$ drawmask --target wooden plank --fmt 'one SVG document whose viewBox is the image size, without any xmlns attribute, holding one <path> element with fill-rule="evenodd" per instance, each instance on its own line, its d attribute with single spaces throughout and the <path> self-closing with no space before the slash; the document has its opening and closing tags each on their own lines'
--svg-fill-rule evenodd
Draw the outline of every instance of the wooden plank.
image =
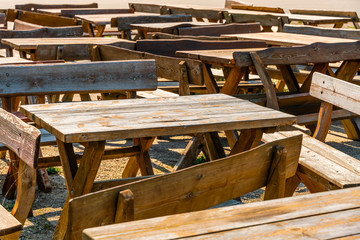
<svg viewBox="0 0 360 240">
<path fill-rule="evenodd" d="M 237 40 L 237 37 L 228 37 L 222 36 L 218 37 L 208 36 L 195 36 L 181 35 L 177 35 L 162 33 L 155 33 L 150 37 L 153 39 L 183 39 L 183 38 L 187 39 L 206 40 Z"/>
<path fill-rule="evenodd" d="M 231 4 L 231 8 L 234 9 L 246 10 L 255 11 L 271 12 L 276 13 L 285 13 L 283 9 L 279 7 L 269 7 L 263 6 L 245 5 L 235 4 L 237 3 L 233 4 Z"/>
<path fill-rule="evenodd" d="M 74 26 L 78 25 L 77 19 L 62 17 L 49 14 L 44 14 L 32 12 L 16 10 L 12 10 L 10 9 L 7 11 L 14 11 L 13 15 L 18 16 L 14 19 L 18 19 L 27 22 L 44 26 L 53 27 Z"/>
<path fill-rule="evenodd" d="M 360 193 L 359 188 L 351 188 L 353 189 L 340 190 L 281 199 L 213 209 L 199 212 L 188 213 L 143 220 L 139 222 L 132 222 L 112 225 L 84 230 L 83 239 L 119 239 L 123 238 L 144 239 L 159 239 L 184 238 L 192 236 L 205 236 L 209 237 L 211 233 L 218 233 L 240 229 L 247 229 L 250 231 L 255 226 L 254 234 L 262 234 L 263 230 L 256 228 L 264 227 L 268 224 L 277 224 L 280 229 L 277 233 L 304 233 L 297 230 L 308 223 L 312 226 L 306 226 L 306 232 L 317 228 L 313 226 L 321 225 L 321 221 L 306 221 L 308 217 L 332 213 L 337 214 L 341 218 L 341 212 L 350 209 L 359 209 L 359 204 L 358 197 Z M 323 233 L 333 234 L 335 236 L 344 230 L 332 231 L 325 225 L 329 223 L 332 230 L 338 222 L 332 224 L 326 220 Z M 297 219 L 302 222 L 296 227 L 292 226 L 287 228 L 283 227 L 286 222 L 292 219 Z M 343 224 L 352 225 L 345 218 Z M 262 239 L 273 235 L 270 234 L 266 235 L 261 235 Z M 297 235 L 292 238 L 302 238 L 303 236 Z M 287 237 L 277 235 L 275 238 Z M 338 219 L 334 216 L 327 219 Z M 353 222 L 358 225 L 358 219 Z M 267 213 L 265 217 L 264 212 Z"/>
<path fill-rule="evenodd" d="M 35 95 L 53 94 L 66 92 L 67 93 L 116 92 L 120 90 L 125 90 L 156 89 L 157 85 L 157 81 L 155 69 L 155 61 L 151 60 L 142 60 L 140 61 L 125 61 L 93 63 L 59 64 L 47 64 L 19 66 L 0 66 L 2 73 L 1 77 L 2 81 L 1 85 L 5 86 L 0 94 L 2 96 Z M 61 80 L 61 85 L 56 82 Z M 106 71 L 106 75 L 102 74 Z"/>
<path fill-rule="evenodd" d="M 286 162 L 286 176 L 289 177 L 295 174 L 299 151 L 301 143 L 301 137 L 288 138 L 289 139 L 268 144 L 259 147 L 251 151 L 185 169 L 173 173 L 136 182 L 114 188 L 104 191 L 90 194 L 71 200 L 69 207 L 70 236 L 75 237 L 80 236 L 82 230 L 87 227 L 110 224 L 114 222 L 115 209 L 119 192 L 127 189 L 131 190 L 134 196 L 134 220 L 144 219 L 152 217 L 199 210 L 207 208 L 245 193 L 266 185 L 267 175 L 271 164 L 273 153 L 273 148 L 276 144 L 282 146 L 288 150 L 289 155 Z M 95 206 L 103 206 L 97 212 L 89 211 Z M 89 215 L 85 216 L 82 212 L 95 213 L 90 217 Z M 182 188 L 177 187 L 180 180 Z"/>
<path fill-rule="evenodd" d="M 262 42 L 256 41 L 258 42 L 250 41 L 207 41 L 184 39 L 175 40 L 151 39 L 144 40 L 137 40 L 136 50 L 166 56 L 170 56 L 175 57 L 175 52 L 183 50 L 207 50 L 214 49 L 218 50 L 223 49 L 230 49 L 253 48 L 258 48 L 265 47 L 265 44 Z M 161 48 L 157 47 L 161 44 Z"/>
<path fill-rule="evenodd" d="M 165 5 L 167 6 L 162 6 L 160 11 L 164 14 L 184 14 L 189 15 L 195 18 L 203 18 L 208 19 L 215 22 L 223 19 L 222 12 L 217 9 L 203 8 L 196 8 L 192 6 L 185 6 Z"/>
<path fill-rule="evenodd" d="M 160 9 L 161 5 L 157 4 L 143 3 L 127 3 L 129 4 L 129 8 L 136 12 L 141 12 L 156 13 L 160 14 Z"/>
<path fill-rule="evenodd" d="M 310 90 L 310 95 L 327 102 L 357 114 L 360 114 L 360 110 L 359 106 L 360 96 L 359 92 L 360 86 L 355 85 L 351 83 L 319 73 L 314 73 L 312 83 Z"/>
<path fill-rule="evenodd" d="M 259 56 L 265 65 L 282 65 L 280 64 L 293 65 L 311 63 L 324 63 L 341 61 L 346 60 L 352 60 L 359 59 L 360 49 L 360 41 L 350 43 L 316 43 L 306 46 L 282 47 L 275 47 L 260 51 L 256 52 Z M 252 61 L 251 61 L 249 53 L 245 52 L 234 52 L 234 59 L 236 63 L 236 66 L 241 67 L 252 66 Z M 336 49 L 336 52 L 333 50 Z"/>
<path fill-rule="evenodd" d="M 95 3 L 85 4 L 39 4 L 30 3 L 26 4 L 19 4 L 15 5 L 15 9 L 19 9 L 29 11 L 35 11 L 38 9 L 45 9 L 72 8 L 97 8 L 99 4 Z"/>
<path fill-rule="evenodd" d="M 80 9 L 61 9 L 61 16 L 73 18 L 75 17 L 75 15 L 95 14 L 115 14 L 128 13 L 132 13 L 135 12 L 131 9 L 106 9 L 102 8 L 102 9 L 95 8 L 91 8 L 87 9 L 82 8 Z"/>
<path fill-rule="evenodd" d="M 245 23 L 241 24 L 235 23 L 231 23 L 233 24 L 229 24 L 217 26 L 203 26 L 183 27 L 178 29 L 179 35 L 204 36 L 219 36 L 222 34 L 244 33 L 246 33 L 261 32 L 260 24 L 258 23 Z"/>
<path fill-rule="evenodd" d="M 316 16 L 327 16 L 344 17 L 348 17 L 353 19 L 354 21 L 359 22 L 359 18 L 357 15 L 356 11 L 349 11 L 333 10 L 329 10 L 311 9 L 289 9 L 290 13 L 295 14 L 318 15 Z"/>
<path fill-rule="evenodd" d="M 2 236 L 22 230 L 22 226 L 20 222 L 13 216 L 1 205 L 0 206 L 0 236 Z"/>
<path fill-rule="evenodd" d="M 78 102 L 43 105 L 24 105 L 20 108 L 22 113 L 60 139 L 65 142 L 80 142 L 112 139 L 133 138 L 152 136 L 170 135 L 175 133 L 180 134 L 187 134 L 225 130 L 260 128 L 291 124 L 295 121 L 295 116 L 283 113 L 223 94 L 211 94 L 207 95 L 182 96 L 176 98 L 120 100 L 112 100 L 110 106 L 108 101 L 86 102 Z M 84 114 L 84 111 L 92 112 L 92 114 Z M 62 121 L 53 121 L 56 119 L 62 119 Z M 138 131 L 133 131 L 134 127 Z M 153 120 L 156 115 L 156 121 Z"/>
<path fill-rule="evenodd" d="M 282 24 L 282 22 L 286 23 L 290 23 L 287 15 L 275 15 L 271 13 L 261 12 L 260 13 L 256 11 L 238 10 L 230 10 L 226 12 L 224 12 L 226 23 L 239 23 L 254 22 L 258 22 L 264 27 L 278 26 Z"/>
<path fill-rule="evenodd" d="M 287 33 L 301 34 L 322 36 L 339 38 L 356 39 L 360 39 L 360 31 L 355 29 L 345 29 L 325 28 L 321 27 L 309 26 L 295 25 L 285 24 L 283 31 Z"/>
<path fill-rule="evenodd" d="M 119 31 L 125 30 L 129 30 L 131 29 L 130 24 L 139 23 L 151 23 L 172 22 L 191 22 L 192 20 L 191 16 L 189 15 L 162 15 L 158 16 L 154 15 L 144 16 L 138 16 L 134 15 L 136 16 L 131 16 L 114 18 L 114 20 L 111 20 L 111 26 L 113 27 L 117 27 Z"/>
<path fill-rule="evenodd" d="M 39 130 L 34 127 L 29 125 L 14 115 L 0 108 L 0 119 L 1 117 L 0 126 L 0 132 L 1 130 L 0 138 L 0 142 L 5 145 L 11 150 L 27 164 L 33 168 L 37 168 L 37 159 L 39 155 L 40 137 L 41 134 Z"/>
</svg>

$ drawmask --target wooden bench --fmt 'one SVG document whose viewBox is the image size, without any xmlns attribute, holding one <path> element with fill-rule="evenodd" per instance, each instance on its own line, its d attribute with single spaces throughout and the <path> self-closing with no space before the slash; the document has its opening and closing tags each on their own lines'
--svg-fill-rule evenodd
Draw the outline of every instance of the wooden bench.
<svg viewBox="0 0 360 240">
<path fill-rule="evenodd" d="M 12 210 L 11 214 L 23 225 L 30 211 L 35 197 L 37 161 L 40 151 L 40 131 L 36 128 L 27 124 L 13 114 L 1 109 L 0 110 L 0 142 L 8 147 L 12 161 L 10 165 L 14 164 L 12 168 L 14 173 L 16 170 L 16 175 L 13 175 L 17 191 L 16 197 L 16 201 Z M 20 236 L 21 224 L 20 228 L 15 220 L 5 214 L 4 209 L 0 206 L 0 228 L 1 230 L 4 220 L 6 225 L 11 228 L 2 232 L 0 229 L 0 234 L 12 234 L 7 236 L 10 239 L 18 239 Z M 9 226 L 15 224 L 13 227 Z"/>
<path fill-rule="evenodd" d="M 228 157 L 191 167 L 171 173 L 137 181 L 122 185 L 120 181 L 118 186 L 95 192 L 71 199 L 69 203 L 69 225 L 67 235 L 67 239 L 79 239 L 83 230 L 89 227 L 99 226 L 174 214 L 202 210 L 232 199 L 265 186 L 264 200 L 279 198 L 286 196 L 286 179 L 291 178 L 295 174 L 301 146 L 301 135 L 266 144 L 246 152 L 233 155 Z"/>
<path fill-rule="evenodd" d="M 161 14 L 183 14 L 190 15 L 198 21 L 204 22 L 204 18 L 205 19 L 210 22 L 218 22 L 222 23 L 224 18 L 223 13 L 224 12 L 216 8 L 212 9 L 208 7 L 206 8 L 202 8 L 197 6 L 193 6 L 189 5 L 190 6 L 182 5 L 163 5 L 165 6 L 161 6 L 160 11 Z"/>
<path fill-rule="evenodd" d="M 15 232 L 20 231 L 22 230 L 22 226 L 20 222 L 12 215 L 0 204 L 0 237 L 6 235 L 11 234 Z"/>
<path fill-rule="evenodd" d="M 135 16 L 131 16 L 112 18 L 111 21 L 111 27 L 116 27 L 119 31 L 123 32 L 122 37 L 130 39 L 131 37 L 131 31 L 130 33 L 131 28 L 130 26 L 131 24 L 140 23 L 154 23 L 175 22 L 191 22 L 193 18 L 189 15 L 142 15 L 144 16 L 138 15 L 133 15 Z"/>
<path fill-rule="evenodd" d="M 323 36 L 341 38 L 356 39 L 360 39 L 360 30 L 352 29 L 347 29 L 327 28 L 317 27 L 311 26 L 295 25 L 285 24 L 283 30 L 285 32 L 299 34 L 312 35 Z"/>
<path fill-rule="evenodd" d="M 78 21 L 72 18 L 57 16 L 49 14 L 45 14 L 20 10 L 8 9 L 6 13 L 6 21 L 14 22 L 16 18 L 17 19 L 26 22 L 43 26 L 51 27 L 55 27 L 74 26 L 79 25 Z"/>
<path fill-rule="evenodd" d="M 91 59 L 94 61 L 104 60 L 102 61 L 133 59 L 156 59 L 157 71 L 158 77 L 169 79 L 180 83 L 178 91 L 180 95 L 189 95 L 192 90 L 191 85 L 203 85 L 205 80 L 204 81 L 203 65 L 200 61 L 183 58 L 179 58 L 175 57 L 175 51 L 185 49 L 191 50 L 215 48 L 217 49 L 228 48 L 236 48 L 259 47 L 265 45 L 261 42 L 226 41 L 208 41 L 186 40 L 139 40 L 136 44 L 136 51 L 108 46 L 95 46 L 90 49 L 91 53 Z M 252 84 L 246 86 L 246 88 L 256 88 L 263 87 L 260 85 L 250 85 Z M 243 86 L 240 83 L 240 88 Z M 160 44 L 162 47 L 158 48 Z"/>
<path fill-rule="evenodd" d="M 299 164 L 298 174 L 297 175 L 311 192 L 316 192 L 356 186 L 360 186 L 360 161 L 337 150 L 322 142 L 324 141 L 330 127 L 332 111 L 332 104 L 360 115 L 360 110 L 359 106 L 360 97 L 358 93 L 360 87 L 342 80 L 338 79 L 318 73 L 314 73 L 310 91 L 310 95 L 319 99 L 322 101 L 317 128 L 312 137 L 304 134 L 303 143 Z M 271 141 L 294 135 L 300 133 L 297 131 L 284 131 L 277 133 L 263 135 L 264 141 Z"/>
<path fill-rule="evenodd" d="M 72 8 L 98 8 L 98 4 L 97 3 L 81 4 L 41 4 L 29 3 L 27 4 L 19 4 L 15 5 L 15 9 L 19 9 L 27 11 L 37 11 L 37 9 L 53 9 Z"/>
<path fill-rule="evenodd" d="M 212 36 L 199 36 L 183 35 L 179 35 L 163 33 L 155 33 L 151 35 L 151 39 L 185 39 L 204 40 L 237 40 L 237 37 L 227 36 L 218 36 L 220 37 Z"/>
<path fill-rule="evenodd" d="M 155 90 L 157 86 L 155 67 L 155 60 L 138 60 L 136 61 L 121 61 L 92 63 L 42 64 L 28 65 L 18 66 L 14 65 L 0 66 L 0 70 L 3 76 L 1 77 L 0 84 L 5 87 L 1 93 L 3 108 L 10 112 L 17 112 L 19 105 L 20 96 L 39 96 L 34 100 L 31 97 L 29 103 L 45 103 L 45 99 L 44 95 L 48 95 L 48 102 L 57 102 L 59 94 L 65 94 L 62 100 L 63 102 L 70 101 L 75 93 L 80 93 L 81 99 L 87 101 L 91 100 L 88 93 L 110 93 L 124 91 L 128 91 L 128 97 L 133 96 L 135 91 L 140 90 Z M 14 195 L 14 184 L 16 171 L 10 166 L 7 179 L 4 184 L 3 193 L 7 193 L 7 197 L 12 198 Z M 39 168 L 61 165 L 59 156 L 40 158 L 37 167 Z M 45 140 L 44 145 L 53 144 L 53 138 L 49 136 Z M 40 183 L 44 183 L 50 184 L 44 178 Z M 105 154 L 104 158 L 110 158 Z"/>
<path fill-rule="evenodd" d="M 342 17 L 347 17 L 351 18 L 354 25 L 356 29 L 360 29 L 359 21 L 360 21 L 356 11 L 350 11 L 330 10 L 325 10 L 315 9 L 311 10 L 307 9 L 289 9 L 290 13 L 295 14 L 315 15 L 325 16 Z M 343 23 L 339 23 L 333 27 L 340 28 L 343 26 Z"/>
<path fill-rule="evenodd" d="M 152 13 L 156 13 L 160 14 L 160 9 L 162 5 L 157 4 L 143 3 L 128 3 L 130 9 L 131 9 L 135 12 L 143 12 Z"/>
</svg>

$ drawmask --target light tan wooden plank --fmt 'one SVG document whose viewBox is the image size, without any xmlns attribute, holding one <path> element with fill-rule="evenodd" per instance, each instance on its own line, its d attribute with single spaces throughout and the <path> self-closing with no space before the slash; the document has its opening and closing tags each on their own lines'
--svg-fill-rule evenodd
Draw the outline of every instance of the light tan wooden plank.
<svg viewBox="0 0 360 240">
<path fill-rule="evenodd" d="M 13 216 L 1 205 L 0 206 L 0 236 L 1 236 L 16 232 L 16 231 L 20 231 L 22 230 L 22 226 L 20 222 Z"/>
<path fill-rule="evenodd" d="M 339 190 L 322 193 L 294 197 L 254 203 L 214 209 L 187 214 L 188 213 L 145 220 L 138 222 L 132 222 L 88 229 L 84 231 L 84 239 L 105 239 L 109 238 L 114 239 L 132 238 L 141 239 L 166 239 L 183 238 L 191 236 L 244 228 L 258 225 L 261 226 L 268 223 L 274 223 L 289 220 L 287 219 L 305 218 L 309 216 L 320 214 L 342 211 L 346 209 L 359 208 L 359 204 L 360 188 L 351 188 L 353 189 Z M 259 229 L 258 233 L 263 232 Z M 167 227 L 163 227 L 165 223 Z M 325 232 L 333 232 L 328 230 Z M 306 221 L 303 220 L 304 225 Z"/>
</svg>

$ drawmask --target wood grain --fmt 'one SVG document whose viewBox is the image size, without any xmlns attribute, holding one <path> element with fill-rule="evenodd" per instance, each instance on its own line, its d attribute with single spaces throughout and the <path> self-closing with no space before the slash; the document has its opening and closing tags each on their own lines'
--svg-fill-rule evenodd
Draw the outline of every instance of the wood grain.
<svg viewBox="0 0 360 240">
<path fill-rule="evenodd" d="M 66 8 L 97 8 L 99 4 L 95 3 L 83 4 L 39 4 L 30 3 L 26 4 L 19 4 L 15 5 L 15 9 L 20 9 L 28 11 L 35 11 L 38 9 L 47 9 Z"/>
<path fill-rule="evenodd" d="M 271 165 L 273 153 L 273 147 L 277 145 L 282 146 L 287 149 L 290 156 L 286 160 L 286 168 L 285 176 L 290 177 L 295 174 L 301 143 L 301 136 L 278 141 L 261 146 L 251 151 L 185 169 L 172 173 L 136 182 L 95 193 L 93 193 L 70 200 L 69 211 L 71 236 L 75 239 L 80 236 L 81 232 L 84 228 L 99 225 L 110 224 L 114 222 L 115 210 L 117 203 L 117 197 L 120 191 L 130 189 L 134 196 L 134 220 L 142 219 L 172 214 L 199 210 L 207 208 L 254 190 L 267 184 L 267 176 Z M 94 209 L 94 206 L 101 206 L 98 212 L 90 211 L 88 209 Z M 90 217 L 89 215 L 85 216 L 82 212 L 95 213 Z M 177 187 L 179 182 L 181 182 L 181 188 Z"/>
<path fill-rule="evenodd" d="M 2 236 L 22 230 L 22 226 L 20 222 L 13 216 L 1 205 L 0 206 L 0 236 Z"/>
<path fill-rule="evenodd" d="M 201 26 L 185 27 L 179 28 L 178 33 L 179 31 L 179 35 L 204 36 L 219 36 L 222 34 L 246 33 L 260 32 L 261 31 L 260 24 L 258 23 L 242 23 L 244 24 L 236 23 L 231 23 L 233 24 L 228 24 L 217 26 Z"/>
</svg>

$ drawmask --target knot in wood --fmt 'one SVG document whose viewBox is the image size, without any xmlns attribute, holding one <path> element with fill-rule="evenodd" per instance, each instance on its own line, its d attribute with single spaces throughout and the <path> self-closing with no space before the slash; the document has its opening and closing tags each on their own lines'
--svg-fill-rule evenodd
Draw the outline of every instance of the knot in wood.
<svg viewBox="0 0 360 240">
<path fill-rule="evenodd" d="M 186 198 L 190 199 L 191 198 L 194 196 L 193 192 L 189 192 L 186 196 Z"/>
<path fill-rule="evenodd" d="M 199 174 L 197 177 L 198 181 L 199 180 L 203 178 L 203 174 Z"/>
</svg>

